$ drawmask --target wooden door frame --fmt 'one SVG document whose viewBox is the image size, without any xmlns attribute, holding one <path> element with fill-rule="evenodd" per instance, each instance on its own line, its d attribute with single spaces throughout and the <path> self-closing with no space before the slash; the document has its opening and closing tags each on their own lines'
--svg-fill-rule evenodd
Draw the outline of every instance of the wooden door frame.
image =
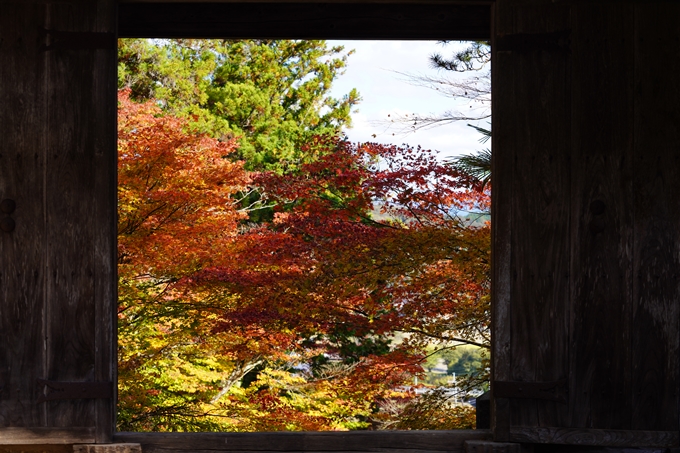
<svg viewBox="0 0 680 453">
<path fill-rule="evenodd" d="M 357 0 L 333 0 L 321 2 L 307 0 L 291 1 L 225 1 L 197 2 L 120 0 L 119 5 L 118 37 L 157 38 L 221 38 L 236 39 L 251 38 L 282 39 L 433 40 L 476 40 L 491 39 L 491 0 L 375 0 L 368 2 Z M 154 433 L 114 432 L 113 439 L 115 443 L 140 443 L 145 450 L 182 451 L 208 450 L 213 451 L 318 451 L 373 451 L 389 449 L 411 449 L 433 452 L 463 451 L 463 443 L 468 440 L 491 440 L 491 430 L 481 430 L 369 432 L 204 433 Z M 227 20 L 215 20 L 227 11 L 229 15 Z"/>
</svg>

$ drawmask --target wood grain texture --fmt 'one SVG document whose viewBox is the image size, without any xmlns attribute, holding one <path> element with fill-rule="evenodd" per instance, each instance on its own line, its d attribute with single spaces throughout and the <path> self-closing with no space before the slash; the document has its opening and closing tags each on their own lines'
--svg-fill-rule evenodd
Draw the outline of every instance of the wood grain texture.
<svg viewBox="0 0 680 453">
<path fill-rule="evenodd" d="M 631 342 L 632 350 L 632 428 L 677 430 L 679 414 L 680 350 L 680 237 L 680 130 L 680 87 L 677 82 L 680 71 L 680 54 L 677 50 L 680 39 L 680 4 L 658 4 L 635 8 L 635 113 L 633 173 L 635 229 Z"/>
<path fill-rule="evenodd" d="M 570 421 L 567 426 L 574 428 L 631 429 L 631 321 L 633 242 L 632 216 L 633 79 L 633 7 L 629 4 L 614 5 L 581 5 L 573 7 L 574 26 L 572 36 L 573 65 L 572 140 L 572 289 L 570 372 Z"/>
<path fill-rule="evenodd" d="M 494 54 L 494 72 L 499 75 L 493 78 L 494 186 L 494 273 L 494 355 L 494 380 L 543 382 L 567 379 L 568 371 L 569 266 L 570 128 L 570 59 L 567 52 L 534 49 L 524 50 L 498 50 Z M 505 37 L 521 34 L 542 34 L 569 29 L 569 9 L 548 4 L 527 6 L 515 1 L 499 1 L 496 6 L 494 35 Z M 509 413 L 496 415 L 497 424 L 505 417 L 512 426 L 553 426 L 566 416 L 567 406 L 560 403 L 523 399 L 497 403 L 505 404 Z M 497 432 L 495 440 L 508 440 L 508 435 Z"/>
<path fill-rule="evenodd" d="M 680 70 L 680 52 L 666 53 L 680 42 L 680 6 L 668 3 L 649 6 L 595 2 L 551 4 L 535 0 L 499 0 L 494 10 L 494 36 L 507 38 L 522 32 L 526 36 L 571 28 L 570 53 L 533 45 L 494 50 L 494 206 L 493 379 L 539 383 L 569 377 L 569 405 L 534 400 L 495 400 L 495 439 L 529 442 L 632 446 L 677 446 L 680 369 L 680 240 L 677 233 L 680 222 L 679 184 L 680 146 L 677 75 Z M 667 71 L 659 71 L 654 62 L 671 60 Z M 572 10 L 557 14 L 557 6 Z"/>
<path fill-rule="evenodd" d="M 517 443 L 507 443 L 483 441 L 465 441 L 465 453 L 522 453 L 521 445 Z"/>
<path fill-rule="evenodd" d="M 43 334 L 44 286 L 45 274 L 43 250 L 45 244 L 44 219 L 42 200 L 44 188 L 44 138 L 46 134 L 44 123 L 44 94 L 35 88 L 41 85 L 45 66 L 36 45 L 39 40 L 37 23 L 43 23 L 44 9 L 36 4 L 0 3 L 0 113 L 0 199 L 9 198 L 16 201 L 16 210 L 12 215 L 17 227 L 12 233 L 0 233 L 0 427 L 17 426 L 41 426 L 44 422 L 44 413 L 34 403 L 37 397 L 35 378 L 43 374 Z"/>
<path fill-rule="evenodd" d="M 95 52 L 93 64 L 97 70 L 97 76 L 93 82 L 92 106 L 106 106 L 97 122 L 101 124 L 95 137 L 95 156 L 93 164 L 96 175 L 94 179 L 94 199 L 93 216 L 100 220 L 93 242 L 93 247 L 95 270 L 94 278 L 95 328 L 95 380 L 99 382 L 113 382 L 113 399 L 95 401 L 96 427 L 96 443 L 110 443 L 115 427 L 115 416 L 117 409 L 117 313 L 118 306 L 117 289 L 117 99 L 117 48 L 110 52 L 100 51 Z M 95 26 L 97 32 L 115 32 L 116 21 L 114 2 L 106 2 L 98 11 Z"/>
<path fill-rule="evenodd" d="M 458 430 L 454 431 L 365 431 L 343 432 L 293 432 L 271 433 L 115 433 L 114 442 L 137 443 L 142 445 L 144 452 L 195 451 L 207 450 L 214 451 L 265 452 L 299 451 L 310 452 L 334 451 L 335 452 L 413 451 L 421 453 L 439 451 L 462 451 L 464 440 L 487 440 L 491 438 L 490 430 Z"/>
<path fill-rule="evenodd" d="M 75 453 L 142 453 L 141 444 L 120 443 L 110 444 L 84 444 L 74 445 L 72 452 Z"/>
<path fill-rule="evenodd" d="M 678 445 L 679 435 L 677 431 L 616 430 L 581 429 L 559 428 L 515 427 L 511 429 L 511 436 L 514 442 L 529 443 L 558 444 L 573 445 L 618 447 L 674 447 Z"/>
<path fill-rule="evenodd" d="M 0 453 L 73 453 L 73 446 L 67 444 L 63 445 L 55 444 L 50 445 L 46 444 L 38 445 L 0 445 Z"/>
<path fill-rule="evenodd" d="M 514 154 L 513 212 L 512 301 L 512 381 L 547 382 L 568 378 L 569 316 L 570 295 L 569 288 L 569 260 L 570 240 L 568 232 L 570 213 L 570 54 L 565 51 L 530 50 L 514 52 L 517 84 L 513 87 L 516 98 L 514 115 L 516 124 L 513 148 Z M 567 407 L 564 403 L 529 400 L 511 400 L 511 424 L 522 426 L 559 426 L 566 415 Z M 569 8 L 551 6 L 542 8 L 530 7 L 516 8 L 516 33 L 551 33 L 569 28 Z"/>
<path fill-rule="evenodd" d="M 98 111 L 92 126 L 97 129 L 92 138 L 93 204 L 91 214 L 97 221 L 94 231 L 92 250 L 94 270 L 93 277 L 94 282 L 93 295 L 95 327 L 94 332 L 94 380 L 100 382 L 113 382 L 114 398 L 95 400 L 95 442 L 100 443 L 110 443 L 115 426 L 117 367 L 117 244 L 116 240 L 117 234 L 117 48 L 89 52 L 93 74 L 88 108 Z M 116 33 L 116 2 L 112 0 L 99 0 L 96 11 L 93 15 L 91 30 L 98 33 Z"/>
<path fill-rule="evenodd" d="M 65 445 L 84 442 L 85 443 L 94 442 L 95 438 L 95 431 L 93 427 L 84 427 L 72 426 L 67 428 L 58 428 L 44 427 L 28 428 L 10 427 L 0 428 L 0 445 L 39 444 L 48 444 Z"/>
<path fill-rule="evenodd" d="M 379 39 L 472 40 L 488 39 L 490 35 L 490 5 L 410 4 L 405 3 L 391 4 L 361 3 L 338 4 L 334 3 L 273 3 L 201 3 L 197 4 L 167 3 L 124 3 L 119 5 L 119 36 L 124 37 L 145 37 L 168 38 L 178 37 L 239 39 L 244 38 L 287 39 Z"/>
<path fill-rule="evenodd" d="M 115 50 L 70 49 L 46 50 L 48 66 L 48 121 L 50 132 L 46 146 L 47 164 L 45 202 L 47 230 L 46 258 L 47 274 L 47 324 L 48 346 L 47 379 L 59 381 L 94 381 L 98 375 L 111 382 L 112 344 L 103 344 L 98 325 L 107 330 L 111 328 L 112 306 L 116 304 L 110 287 L 115 279 L 111 238 L 114 233 L 112 222 L 115 217 L 115 193 L 111 187 L 114 171 L 112 156 L 115 152 L 115 102 L 111 96 L 115 74 L 114 58 Z M 114 4 L 109 0 L 82 4 L 57 3 L 49 5 L 49 29 L 68 32 L 114 31 Z M 89 400 L 71 400 L 46 403 L 49 409 L 48 426 L 89 426 L 97 423 L 97 406 L 102 409 L 102 403 Z M 100 353 L 100 368 L 96 369 L 97 357 Z M 111 431 L 111 419 L 109 415 L 107 429 Z"/>
<path fill-rule="evenodd" d="M 97 1 L 0 3 L 0 52 L 4 60 L 0 72 L 0 122 L 4 130 L 0 142 L 0 197 L 14 198 L 17 203 L 15 232 L 1 235 L 0 318 L 0 425 L 0 443 L 91 442 L 109 439 L 113 424 L 112 401 L 98 402 L 87 400 L 36 402 L 38 394 L 44 390 L 35 384 L 37 378 L 74 381 L 113 381 L 113 316 L 115 305 L 114 229 L 115 213 L 115 49 L 104 50 L 48 49 L 49 33 L 42 30 L 73 31 L 115 31 L 114 1 Z M 93 427 L 99 424 L 102 431 L 95 436 Z"/>
<path fill-rule="evenodd" d="M 498 1 L 492 10 L 492 99 L 492 121 L 493 125 L 492 144 L 492 172 L 493 176 L 492 205 L 492 232 L 491 331 L 491 381 L 511 380 L 511 326 L 512 252 L 511 240 L 512 230 L 513 158 L 512 149 L 513 117 L 502 113 L 509 111 L 512 101 L 510 88 L 516 83 L 512 69 L 512 56 L 510 52 L 497 52 L 495 42 L 497 34 L 507 33 L 511 26 L 508 15 L 510 6 L 508 2 Z M 509 439 L 510 400 L 493 397 L 493 385 L 491 391 L 491 427 L 494 434 L 494 440 L 501 441 Z"/>
</svg>

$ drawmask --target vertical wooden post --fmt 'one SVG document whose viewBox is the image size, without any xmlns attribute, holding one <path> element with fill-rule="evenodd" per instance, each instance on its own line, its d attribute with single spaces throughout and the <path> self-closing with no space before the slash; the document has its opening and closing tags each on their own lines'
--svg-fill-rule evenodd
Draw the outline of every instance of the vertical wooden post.
<svg viewBox="0 0 680 453">
<path fill-rule="evenodd" d="M 498 0 L 495 5 L 492 49 L 493 131 L 493 201 L 492 225 L 494 230 L 493 249 L 493 381 L 545 382 L 568 378 L 569 273 L 570 259 L 569 223 L 570 215 L 570 57 L 567 45 L 570 23 L 570 7 L 549 2 Z M 492 425 L 496 441 L 510 441 L 510 426 L 554 426 L 566 418 L 566 407 L 561 403 L 530 400 L 514 400 L 492 397 Z"/>
</svg>

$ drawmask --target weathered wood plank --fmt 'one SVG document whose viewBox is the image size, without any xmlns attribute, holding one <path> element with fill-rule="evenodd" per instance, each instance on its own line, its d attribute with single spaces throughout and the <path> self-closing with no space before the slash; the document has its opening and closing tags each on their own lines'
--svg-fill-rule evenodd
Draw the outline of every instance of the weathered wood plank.
<svg viewBox="0 0 680 453">
<path fill-rule="evenodd" d="M 344 4 L 361 3 L 384 4 L 401 4 L 440 5 L 489 5 L 493 4 L 494 0 L 327 0 L 322 3 L 333 3 Z M 189 4 L 204 3 L 265 3 L 278 4 L 301 3 L 319 3 L 319 0 L 119 0 L 119 4 L 138 3 L 146 3 L 150 4 L 167 3 L 185 3 Z M 615 0 L 605 0 L 608 1 L 617 1 Z"/>
<path fill-rule="evenodd" d="M 32 428 L 6 427 L 0 428 L 0 444 L 59 444 L 64 445 L 69 444 L 94 442 L 95 431 L 93 427 L 84 427 L 72 426 L 68 428 L 52 428 L 40 427 Z"/>
<path fill-rule="evenodd" d="M 455 445 L 450 446 L 447 450 L 430 450 L 408 449 L 382 448 L 358 450 L 332 450 L 336 453 L 378 453 L 382 452 L 401 453 L 465 453 L 464 444 L 459 446 Z M 153 444 L 146 444 L 143 449 L 144 453 L 177 453 L 190 451 L 193 453 L 203 453 L 223 451 L 226 452 L 235 451 L 225 446 L 220 449 L 181 449 L 168 446 L 164 447 L 159 447 Z M 281 450 L 237 450 L 241 453 L 270 453 L 281 452 Z M 308 450 L 291 450 L 290 451 L 310 453 L 320 453 L 327 452 L 330 450 Z"/>
<path fill-rule="evenodd" d="M 73 453 L 73 446 L 66 444 L 62 445 L 48 444 L 44 444 L 40 445 L 0 445 L 0 453 Z"/>
<path fill-rule="evenodd" d="M 680 71 L 680 53 L 667 51 L 680 43 L 680 4 L 658 4 L 652 6 L 636 7 L 634 164 L 633 180 L 634 190 L 635 229 L 632 328 L 631 337 L 633 370 L 632 415 L 632 428 L 637 429 L 677 430 L 679 414 L 680 352 L 680 238 L 678 234 L 680 230 L 680 131 L 680 87 L 677 82 Z"/>
<path fill-rule="evenodd" d="M 572 245 L 572 298 L 570 366 L 570 422 L 567 426 L 574 428 L 631 429 L 631 327 L 633 220 L 632 216 L 633 74 L 633 10 L 631 4 L 603 5 L 583 5 L 573 6 L 574 26 L 572 32 L 573 72 L 572 132 L 572 210 L 571 223 Z"/>
<path fill-rule="evenodd" d="M 44 337 L 42 317 L 44 297 L 44 270 L 45 220 L 42 200 L 44 189 L 44 141 L 47 131 L 43 123 L 43 93 L 35 88 L 41 84 L 44 71 L 43 61 L 35 43 L 39 41 L 37 23 L 43 22 L 43 7 L 35 4 L 11 3 L 0 3 L 0 136 L 0 199 L 8 198 L 16 201 L 16 211 L 10 216 L 15 220 L 16 228 L 11 234 L 0 231 L 0 427 L 13 426 L 38 426 L 44 423 L 44 411 L 34 404 L 38 390 L 34 380 L 44 372 Z"/>
<path fill-rule="evenodd" d="M 518 50 L 514 52 L 517 84 L 514 88 L 516 99 L 513 113 L 516 123 L 514 143 L 513 229 L 512 292 L 512 353 L 513 381 L 536 382 L 556 381 L 568 378 L 568 330 L 570 299 L 569 285 L 570 239 L 568 234 L 570 210 L 570 56 L 567 49 L 551 50 Z M 515 33 L 540 34 L 569 30 L 569 7 L 543 5 L 539 7 L 518 7 L 515 11 Z M 530 400 L 511 400 L 511 425 L 526 426 L 560 426 L 567 413 L 567 407 L 564 403 Z"/>
<path fill-rule="evenodd" d="M 142 453 L 141 445 L 137 444 L 121 443 L 117 443 L 113 444 L 109 443 L 110 444 L 84 444 L 74 445 L 73 448 L 72 453 Z"/>
<path fill-rule="evenodd" d="M 37 377 L 55 380 L 113 380 L 112 322 L 115 303 L 114 231 L 115 207 L 115 50 L 48 50 L 49 33 L 42 30 L 94 30 L 99 25 L 115 31 L 114 1 L 105 0 L 97 2 L 46 3 L 42 2 L 1 2 L 0 7 L 0 53 L 3 63 L 0 67 L 0 122 L 4 131 L 0 136 L 0 197 L 16 199 L 16 231 L 0 234 L 0 428 L 0 443 L 65 443 L 101 441 L 107 437 L 102 434 L 95 436 L 93 426 L 99 422 L 95 406 L 105 406 L 100 412 L 107 418 L 100 423 L 109 434 L 112 429 L 112 402 L 77 401 L 35 402 L 43 389 L 36 384 Z M 106 65 L 92 58 L 96 52 L 105 52 Z M 97 310 L 101 311 L 100 320 L 108 319 L 102 330 L 97 330 Z"/>
<path fill-rule="evenodd" d="M 487 440 L 491 438 L 490 430 L 458 430 L 454 431 L 373 431 L 327 432 L 234 433 L 114 433 L 114 442 L 137 443 L 142 444 L 144 451 L 195 451 L 200 450 L 248 452 L 295 451 L 315 452 L 328 451 L 340 452 L 347 451 L 359 452 L 364 451 L 400 451 L 405 450 L 418 451 L 422 453 L 436 451 L 462 451 L 464 440 Z"/>
<path fill-rule="evenodd" d="M 678 445 L 679 437 L 678 431 L 653 431 L 582 429 L 558 428 L 523 427 L 512 427 L 511 436 L 514 442 L 597 446 L 620 447 L 673 447 Z"/>
<path fill-rule="evenodd" d="M 45 205 L 48 228 L 48 240 L 45 248 L 47 261 L 47 308 L 48 362 L 47 379 L 59 381 L 93 381 L 98 375 L 111 382 L 112 332 L 108 332 L 109 344 L 103 344 L 98 324 L 105 329 L 111 329 L 114 301 L 111 286 L 115 279 L 111 241 L 113 233 L 112 222 L 115 217 L 115 195 L 111 186 L 115 172 L 112 157 L 115 153 L 115 101 L 112 97 L 115 78 L 115 49 L 72 49 L 67 47 L 47 50 L 45 54 L 48 67 L 46 88 L 48 92 L 47 121 L 50 132 L 46 143 L 47 159 Z M 49 6 L 49 29 L 61 32 L 95 32 L 106 26 L 113 33 L 115 5 L 110 0 L 78 4 L 58 3 Z M 97 421 L 96 406 L 103 404 L 90 400 L 66 400 L 47 403 L 49 412 L 47 426 L 93 426 Z M 97 317 L 99 305 L 106 315 Z M 103 366 L 101 370 L 95 369 L 97 361 Z M 112 418 L 108 416 L 104 421 L 111 425 Z"/>
<path fill-rule="evenodd" d="M 96 121 L 97 131 L 94 135 L 93 171 L 94 175 L 92 216 L 97 220 L 93 242 L 95 325 L 95 349 L 94 380 L 101 382 L 112 382 L 114 390 L 113 399 L 95 400 L 95 438 L 97 443 L 110 443 L 115 429 L 115 418 L 117 404 L 117 298 L 117 145 L 117 48 L 93 51 L 93 75 L 90 107 L 99 110 Z M 100 0 L 93 22 L 93 31 L 101 33 L 115 33 L 117 25 L 117 6 L 114 0 Z"/>
<path fill-rule="evenodd" d="M 568 378 L 569 257 L 570 135 L 570 62 L 568 51 L 513 48 L 506 46 L 494 52 L 493 106 L 494 186 L 494 278 L 494 380 L 533 382 L 547 382 Z M 495 39 L 521 34 L 534 35 L 569 30 L 569 8 L 550 4 L 526 6 L 516 1 L 498 1 L 494 13 Z M 566 404 L 523 399 L 506 402 L 498 399 L 496 403 L 496 427 L 503 422 L 513 425 L 553 426 L 566 416 Z M 495 441 L 509 440 L 506 426 L 505 433 L 496 431 Z M 508 407 L 503 415 L 498 412 L 499 404 Z"/>
<path fill-rule="evenodd" d="M 168 38 L 178 37 L 239 39 L 244 38 L 289 39 L 376 39 L 469 40 L 488 39 L 490 35 L 490 8 L 488 4 L 462 6 L 446 4 L 407 4 L 351 3 L 347 4 L 323 3 L 205 3 L 193 4 L 171 3 L 123 3 L 119 5 L 119 37 L 145 37 Z"/>
<path fill-rule="evenodd" d="M 492 166 L 493 184 L 491 209 L 493 220 L 491 226 L 492 240 L 491 319 L 491 381 L 507 381 L 511 379 L 511 357 L 510 352 L 511 332 L 510 328 L 511 304 L 512 247 L 511 246 L 513 169 L 512 138 L 512 116 L 507 116 L 502 113 L 507 111 L 512 101 L 510 90 L 500 90 L 501 87 L 512 87 L 515 82 L 513 75 L 510 71 L 513 56 L 508 52 L 498 52 L 495 45 L 496 36 L 511 29 L 511 24 L 505 18 L 509 6 L 507 2 L 500 1 L 495 3 L 492 10 L 492 35 L 491 39 L 493 67 L 492 75 L 492 120 L 493 124 L 492 145 Z M 492 385 L 490 424 L 495 440 L 503 440 L 509 438 L 509 400 L 494 397 Z M 500 78 L 501 70 L 504 76 Z"/>
</svg>

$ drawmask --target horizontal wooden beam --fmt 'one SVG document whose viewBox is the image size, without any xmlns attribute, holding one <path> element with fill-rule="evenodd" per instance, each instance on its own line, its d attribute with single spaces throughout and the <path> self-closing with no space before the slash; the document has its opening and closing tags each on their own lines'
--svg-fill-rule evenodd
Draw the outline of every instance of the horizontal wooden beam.
<svg viewBox="0 0 680 453">
<path fill-rule="evenodd" d="M 680 439 L 678 431 L 654 431 L 632 430 L 619 430 L 576 428 L 551 428 L 529 427 L 510 427 L 510 437 L 512 442 L 594 446 L 621 447 L 679 447 Z"/>
<path fill-rule="evenodd" d="M 328 3 L 349 4 L 353 3 L 374 4 L 409 4 L 428 5 L 432 4 L 441 5 L 492 5 L 496 0 L 326 0 L 322 3 Z M 188 4 L 211 3 L 277 3 L 281 4 L 292 3 L 320 3 L 319 0 L 118 0 L 117 4 L 132 3 L 184 3 Z M 555 1 L 589 1 L 587 0 L 552 0 Z M 620 0 L 598 0 L 601 1 L 622 1 Z"/>
<path fill-rule="evenodd" d="M 36 427 L 32 428 L 12 427 L 0 427 L 0 445 L 25 445 L 36 444 L 45 445 L 47 444 L 56 445 L 60 444 L 65 445 L 81 443 L 95 443 L 95 427 L 71 427 L 67 428 L 49 427 Z"/>
<path fill-rule="evenodd" d="M 266 3 L 179 3 L 171 2 L 157 3 L 119 3 L 119 37 L 158 38 L 291 39 L 423 40 L 484 40 L 490 38 L 491 21 L 490 6 L 484 3 L 462 5 L 442 3 L 413 4 L 407 3 L 316 3 L 300 1 L 295 3 L 270 2 Z"/>
<path fill-rule="evenodd" d="M 381 452 L 388 450 L 407 450 L 411 452 L 428 453 L 446 452 L 451 453 L 464 451 L 464 442 L 468 440 L 491 440 L 490 430 L 456 430 L 454 431 L 360 431 L 338 432 L 279 432 L 257 433 L 143 433 L 123 432 L 114 434 L 114 442 L 139 443 L 145 453 L 219 451 L 264 453 L 269 452 Z"/>
</svg>

